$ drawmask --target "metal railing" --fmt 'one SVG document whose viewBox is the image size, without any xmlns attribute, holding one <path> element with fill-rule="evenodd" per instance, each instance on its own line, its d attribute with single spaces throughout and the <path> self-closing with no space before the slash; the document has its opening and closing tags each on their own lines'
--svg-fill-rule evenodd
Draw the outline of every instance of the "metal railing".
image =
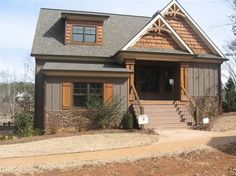
<svg viewBox="0 0 236 176">
<path fill-rule="evenodd" d="M 133 89 L 135 96 L 136 101 L 137 100 L 139 108 L 140 108 L 140 113 L 141 115 L 144 114 L 144 108 L 141 104 L 140 99 L 138 95 L 137 91 L 134 85 L 132 83 L 131 85 L 132 90 Z"/>
<path fill-rule="evenodd" d="M 197 105 L 196 104 L 189 95 L 185 88 L 182 86 L 181 85 L 181 89 L 185 92 L 184 93 L 187 97 L 189 101 L 192 105 L 194 109 L 194 113 L 193 114 L 195 118 L 196 122 L 196 125 L 200 124 L 199 123 L 199 109 Z"/>
</svg>

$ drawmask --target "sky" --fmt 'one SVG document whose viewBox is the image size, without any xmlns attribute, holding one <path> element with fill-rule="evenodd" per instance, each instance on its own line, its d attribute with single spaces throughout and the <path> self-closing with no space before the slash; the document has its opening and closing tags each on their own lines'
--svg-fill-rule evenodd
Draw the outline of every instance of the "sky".
<svg viewBox="0 0 236 176">
<path fill-rule="evenodd" d="M 34 35 L 40 8 L 48 8 L 77 10 L 88 11 L 105 12 L 136 15 L 147 16 L 152 16 L 157 11 L 165 7 L 171 0 L 89 0 L 91 1 L 85 0 L 0 0 L 0 71 L 15 72 L 17 76 L 23 74 L 23 65 L 24 59 L 29 58 L 31 51 Z M 233 36 L 230 25 L 229 16 L 233 14 L 233 10 L 229 0 L 178 0 L 187 11 L 222 51 L 224 54 L 224 47 L 232 40 Z"/>
</svg>

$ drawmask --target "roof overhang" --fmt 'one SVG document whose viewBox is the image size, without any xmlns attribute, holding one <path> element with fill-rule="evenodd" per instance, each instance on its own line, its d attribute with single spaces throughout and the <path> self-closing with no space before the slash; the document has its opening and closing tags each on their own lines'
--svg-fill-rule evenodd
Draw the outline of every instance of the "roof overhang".
<svg viewBox="0 0 236 176">
<path fill-rule="evenodd" d="M 107 19 L 108 18 L 110 17 L 107 15 L 90 14 L 86 13 L 78 13 L 66 12 L 62 12 L 61 15 L 62 18 L 68 20 L 86 20 L 99 21 L 103 21 Z"/>
<path fill-rule="evenodd" d="M 222 64 L 223 62 L 228 60 L 229 59 L 222 58 L 204 57 L 199 55 L 185 54 L 166 53 L 147 52 L 129 51 L 121 51 L 116 55 L 115 59 L 120 63 L 123 63 L 125 59 L 131 59 L 131 58 L 136 60 L 155 61 L 177 62 L 186 62 L 205 63 L 211 63 Z"/>
</svg>

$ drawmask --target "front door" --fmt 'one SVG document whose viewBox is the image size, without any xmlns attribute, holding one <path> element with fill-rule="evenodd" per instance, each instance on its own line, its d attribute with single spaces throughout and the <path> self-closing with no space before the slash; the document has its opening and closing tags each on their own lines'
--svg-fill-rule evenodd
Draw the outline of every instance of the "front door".
<svg viewBox="0 0 236 176">
<path fill-rule="evenodd" d="M 178 92 L 176 91 L 178 79 L 177 66 L 172 64 L 165 64 L 161 63 L 163 64 L 145 65 L 141 65 L 137 64 L 135 70 L 135 85 L 137 89 L 139 95 L 141 99 L 146 100 L 175 100 L 178 98 L 176 94 Z"/>
</svg>

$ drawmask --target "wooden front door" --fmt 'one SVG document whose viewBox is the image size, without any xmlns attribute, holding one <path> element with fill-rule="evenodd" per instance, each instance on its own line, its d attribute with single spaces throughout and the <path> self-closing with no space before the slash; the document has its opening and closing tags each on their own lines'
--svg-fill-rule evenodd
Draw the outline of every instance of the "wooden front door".
<svg viewBox="0 0 236 176">
<path fill-rule="evenodd" d="M 173 64 L 169 64 L 159 63 L 160 64 L 148 65 L 139 65 L 138 63 L 135 69 L 135 84 L 139 95 L 141 99 L 146 100 L 174 100 L 178 99 L 177 90 L 179 86 L 178 85 L 179 80 L 178 77 L 178 68 L 177 66 Z"/>
</svg>

